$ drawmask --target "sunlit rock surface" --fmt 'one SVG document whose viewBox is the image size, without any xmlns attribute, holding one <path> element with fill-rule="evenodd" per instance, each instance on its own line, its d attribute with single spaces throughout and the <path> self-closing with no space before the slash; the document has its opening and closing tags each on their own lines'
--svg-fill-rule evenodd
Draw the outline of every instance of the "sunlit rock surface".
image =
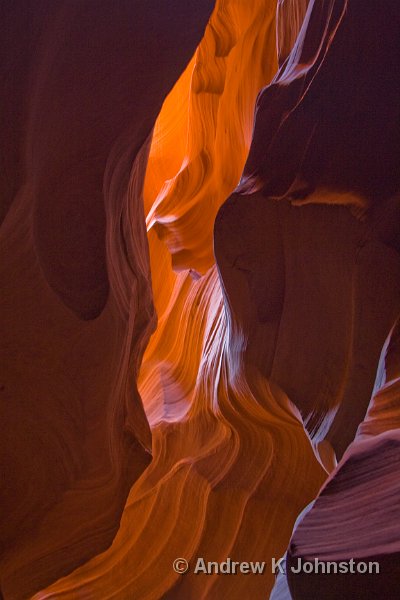
<svg viewBox="0 0 400 600">
<path fill-rule="evenodd" d="M 157 2 L 103 3 L 94 9 L 89 2 L 55 5 L 40 1 L 35 9 L 8 13 L 11 26 L 25 33 L 34 15 L 40 26 L 30 42 L 37 51 L 14 51 L 21 66 L 5 110 L 10 152 L 4 162 L 8 212 L 1 231 L 2 245 L 12 259 L 2 263 L 6 325 L 3 343 L 6 369 L 2 460 L 6 475 L 1 591 L 5 599 L 204 600 L 267 598 L 275 582 L 270 560 L 285 554 L 297 518 L 306 506 L 289 546 L 288 563 L 301 555 L 386 555 L 386 598 L 394 598 L 390 568 L 398 554 L 395 505 L 398 462 L 398 317 L 400 310 L 399 177 L 397 148 L 399 141 L 399 9 L 393 0 L 384 5 L 358 0 L 220 0 L 213 2 L 174 2 L 164 9 Z M 208 575 L 192 573 L 197 556 L 207 561 L 266 561 L 263 575 Z M 320 580 L 282 579 L 278 598 L 318 598 Z M 324 598 L 355 597 L 355 582 L 324 587 Z M 175 558 L 186 557 L 192 568 L 183 577 L 171 568 Z M 27 33 L 16 35 L 11 27 L 9 43 L 21 44 Z M 364 531 L 366 514 L 373 532 Z M 340 545 L 334 532 L 341 526 Z"/>
<path fill-rule="evenodd" d="M 121 598 L 178 598 L 263 597 L 274 580 L 269 569 L 255 579 L 244 575 L 234 578 L 187 573 L 183 578 L 172 570 L 173 559 L 182 555 L 193 565 L 198 555 L 208 560 L 224 560 L 227 555 L 255 561 L 283 551 L 296 515 L 315 495 L 326 475 L 305 433 L 299 415 L 282 390 L 272 389 L 263 374 L 255 369 L 248 378 L 240 349 L 240 333 L 231 328 L 213 255 L 213 232 L 215 212 L 239 181 L 251 139 L 255 97 L 260 87 L 268 83 L 276 70 L 275 3 L 220 2 L 216 7 L 199 49 L 165 103 L 155 127 L 145 185 L 145 193 L 155 306 L 159 317 L 157 329 L 145 354 L 138 383 L 153 434 L 153 462 L 130 492 L 119 530 L 111 549 L 41 593 L 36 598 L 82 595 L 112 597 L 116 588 Z M 202 148 L 208 148 L 213 160 L 209 162 Z M 226 139 L 225 129 L 230 132 L 233 142 Z M 180 272 L 174 274 L 171 262 Z M 196 74 L 204 69 L 200 81 Z M 229 150 L 232 142 L 237 152 Z"/>
</svg>

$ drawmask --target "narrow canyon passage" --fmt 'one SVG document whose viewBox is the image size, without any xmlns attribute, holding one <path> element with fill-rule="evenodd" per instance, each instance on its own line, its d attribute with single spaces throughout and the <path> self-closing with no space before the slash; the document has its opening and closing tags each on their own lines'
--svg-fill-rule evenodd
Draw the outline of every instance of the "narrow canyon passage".
<svg viewBox="0 0 400 600">
<path fill-rule="evenodd" d="M 1 123 L 2 130 L 1 293 L 0 591 L 4 600 L 224 600 L 304 600 L 397 598 L 400 548 L 398 495 L 400 390 L 399 335 L 400 295 L 400 9 L 395 1 L 329 0 L 103 1 L 6 0 L 3 4 Z M 297 562 L 318 561 L 378 561 L 380 573 L 296 573 Z M 196 572 L 199 559 L 219 566 L 236 560 L 238 572 Z M 286 572 L 277 574 L 272 565 L 285 555 Z M 246 565 L 263 564 L 258 573 L 246 572 Z"/>
</svg>

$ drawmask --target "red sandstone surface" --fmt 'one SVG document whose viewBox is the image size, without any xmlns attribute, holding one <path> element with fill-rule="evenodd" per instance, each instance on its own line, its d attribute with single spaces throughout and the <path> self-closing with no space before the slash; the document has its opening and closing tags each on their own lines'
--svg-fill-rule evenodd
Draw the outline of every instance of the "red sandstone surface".
<svg viewBox="0 0 400 600">
<path fill-rule="evenodd" d="M 399 577 L 400 354 L 399 349 L 400 280 L 400 10 L 395 0 L 176 0 L 52 1 L 6 0 L 1 6 L 0 75 L 1 171 L 0 279 L 1 283 L 0 596 L 6 600 L 189 600 L 254 599 L 295 600 L 397 598 Z M 289 568 L 299 559 L 341 561 L 354 558 L 380 561 L 380 575 L 356 576 L 294 574 Z M 263 574 L 195 574 L 192 568 L 199 556 L 206 561 L 266 561 Z M 270 565 L 287 551 L 288 574 L 276 583 Z M 184 557 L 192 567 L 182 576 L 171 567 L 177 557 Z"/>
</svg>

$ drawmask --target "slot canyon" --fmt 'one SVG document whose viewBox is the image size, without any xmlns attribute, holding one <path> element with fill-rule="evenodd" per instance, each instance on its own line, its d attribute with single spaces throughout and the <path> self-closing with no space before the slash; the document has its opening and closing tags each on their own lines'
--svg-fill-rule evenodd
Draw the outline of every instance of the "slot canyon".
<svg viewBox="0 0 400 600">
<path fill-rule="evenodd" d="M 8 600 L 398 600 L 400 583 L 400 4 L 395 0 L 16 0 L 3 0 L 0 5 L 1 139 L 0 278 L 1 282 L 0 599 Z M 347 564 L 351 561 L 379 564 L 378 572 L 296 572 L 299 561 Z M 236 560 L 238 572 L 197 570 L 198 558 L 216 566 Z"/>
</svg>

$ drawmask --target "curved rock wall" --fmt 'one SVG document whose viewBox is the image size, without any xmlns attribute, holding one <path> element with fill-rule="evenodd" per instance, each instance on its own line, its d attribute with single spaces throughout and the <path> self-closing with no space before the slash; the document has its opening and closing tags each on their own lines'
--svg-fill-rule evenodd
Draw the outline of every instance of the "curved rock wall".
<svg viewBox="0 0 400 600">
<path fill-rule="evenodd" d="M 5 598 L 24 599 L 108 547 L 115 535 L 129 489 L 151 460 L 151 432 L 135 385 L 142 355 L 155 324 L 144 213 L 141 195 L 153 125 L 164 99 L 193 54 L 212 10 L 212 2 L 173 2 L 161 10 L 158 2 L 55 2 L 35 1 L 4 2 L 1 10 L 5 34 L 2 73 L 5 86 L 2 97 L 4 126 L 2 175 L 4 183 L 4 218 L 1 228 L 1 363 L 2 367 L 1 470 L 5 480 L 1 490 L 1 590 Z M 151 36 L 160 37 L 160 47 L 154 48 Z"/>
<path fill-rule="evenodd" d="M 2 492 L 0 587 L 5 600 L 74 598 L 128 600 L 265 599 L 275 583 L 270 561 L 287 551 L 288 567 L 300 558 L 381 557 L 384 575 L 368 584 L 369 598 L 379 589 L 394 599 L 398 551 L 396 500 L 398 459 L 398 317 L 400 312 L 399 173 L 399 22 L 398 4 L 344 0 L 219 0 L 212 2 L 86 2 L 21 2 L 5 4 L 5 49 L 13 49 L 3 64 L 4 202 L 0 244 L 8 260 L 1 262 L 4 378 L 2 412 L 1 466 L 6 482 Z M 274 590 L 274 598 L 352 598 L 364 580 L 288 576 Z M 192 572 L 198 556 L 206 561 L 266 561 L 263 574 L 207 575 Z M 172 568 L 177 557 L 189 560 L 190 570 L 183 576 Z"/>
</svg>

